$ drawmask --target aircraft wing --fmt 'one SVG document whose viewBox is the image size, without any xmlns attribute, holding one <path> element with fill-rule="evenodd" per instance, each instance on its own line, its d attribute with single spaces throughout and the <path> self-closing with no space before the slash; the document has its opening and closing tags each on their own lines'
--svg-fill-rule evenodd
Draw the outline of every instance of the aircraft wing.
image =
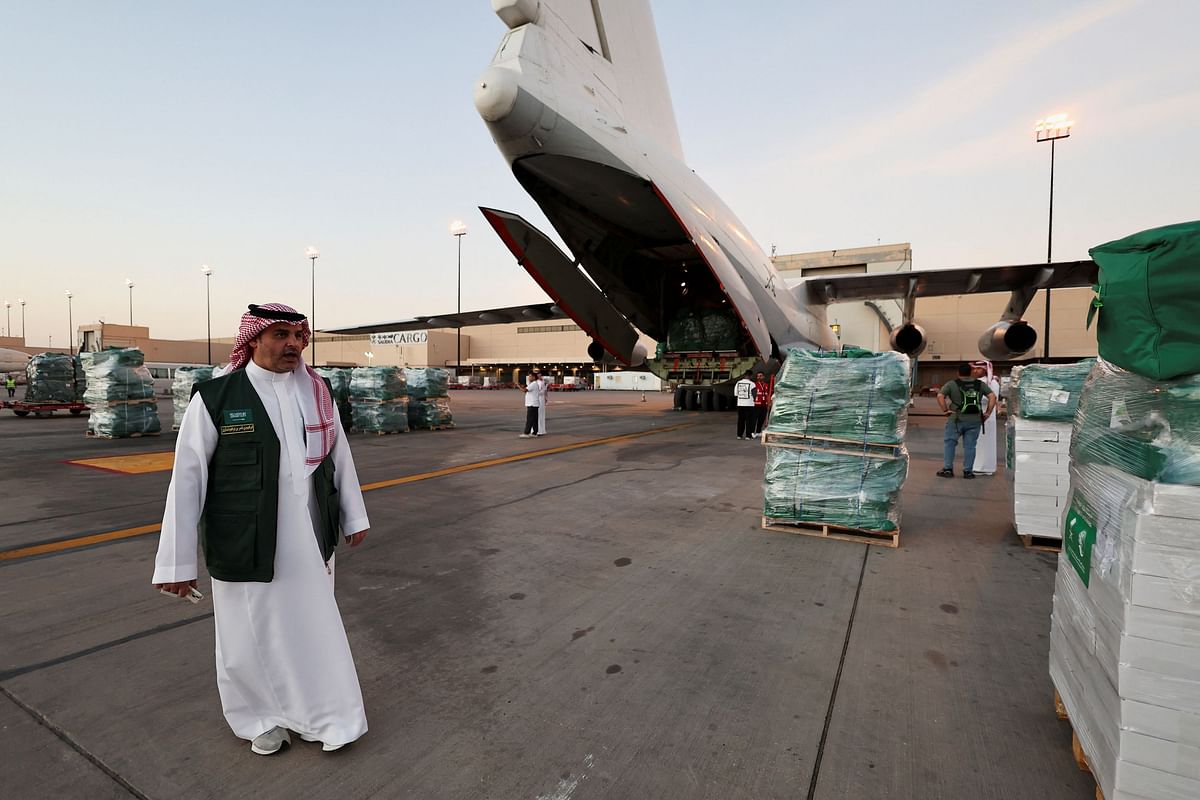
<svg viewBox="0 0 1200 800">
<path fill-rule="evenodd" d="M 357 334 L 400 332 L 441 328 L 456 328 L 490 324 L 501 324 L 522 321 L 539 321 L 568 318 L 564 312 L 551 302 L 485 310 L 415 317 L 371 324 L 336 328 L 322 329 L 322 333 Z"/>
<path fill-rule="evenodd" d="M 809 278 L 796 288 L 800 300 L 817 304 L 874 299 L 907 298 L 1010 291 L 1029 289 L 1082 287 L 1095 284 L 1098 279 L 1098 267 L 1092 260 L 1030 264 L 1025 265 L 958 268 Z"/>
</svg>

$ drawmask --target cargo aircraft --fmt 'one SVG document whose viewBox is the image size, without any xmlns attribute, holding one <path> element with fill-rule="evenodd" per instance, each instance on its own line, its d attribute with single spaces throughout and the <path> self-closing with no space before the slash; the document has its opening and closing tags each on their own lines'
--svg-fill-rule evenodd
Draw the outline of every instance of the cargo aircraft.
<svg viewBox="0 0 1200 800">
<path fill-rule="evenodd" d="M 1098 270 L 1093 261 L 960 268 L 814 278 L 787 287 L 767 255 L 725 203 L 684 161 L 649 0 L 490 0 L 507 30 L 492 61 L 474 86 L 474 104 L 519 183 L 539 205 L 571 253 L 564 253 L 553 241 L 516 214 L 487 207 L 480 210 L 520 264 L 549 296 L 551 303 L 413 318 L 334 330 L 343 333 L 365 333 L 569 317 L 593 340 L 587 351 L 594 360 L 644 367 L 673 383 L 719 385 L 751 366 L 776 366 L 790 348 L 831 349 L 838 345 L 825 315 L 829 303 L 873 299 L 897 299 L 903 312 L 890 337 L 892 347 L 915 357 L 925 348 L 927 335 L 915 320 L 915 300 L 924 296 L 1010 291 L 1011 297 L 999 320 L 982 334 L 978 347 L 985 357 L 1004 361 L 1031 351 L 1038 335 L 1022 315 L 1038 290 L 1092 285 Z M 690 320 L 721 332 L 720 341 L 674 346 L 674 333 Z M 663 344 L 650 356 L 638 343 L 638 330 Z"/>
</svg>

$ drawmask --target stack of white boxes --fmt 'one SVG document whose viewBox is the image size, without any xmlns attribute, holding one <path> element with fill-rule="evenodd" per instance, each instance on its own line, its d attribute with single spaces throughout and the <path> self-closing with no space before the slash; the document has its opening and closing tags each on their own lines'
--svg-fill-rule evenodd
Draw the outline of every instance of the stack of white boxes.
<svg viewBox="0 0 1200 800">
<path fill-rule="evenodd" d="M 1018 534 L 1055 539 L 1061 539 L 1070 481 L 1069 469 L 1072 423 L 1010 417 L 1007 424 L 1008 474 L 1014 485 L 1014 522 Z"/>
<path fill-rule="evenodd" d="M 1087 511 L 1098 532 L 1088 560 L 1080 562 L 1085 546 L 1073 547 L 1073 536 L 1059 561 L 1054 597 L 1049 670 L 1106 800 L 1194 800 L 1200 797 L 1200 487 L 1164 484 L 1140 479 L 1107 465 L 1087 464 L 1072 470 L 1077 487 L 1083 484 Z M 1072 560 L 1090 565 L 1087 586 Z M 1073 507 L 1069 524 L 1078 520 Z"/>
</svg>

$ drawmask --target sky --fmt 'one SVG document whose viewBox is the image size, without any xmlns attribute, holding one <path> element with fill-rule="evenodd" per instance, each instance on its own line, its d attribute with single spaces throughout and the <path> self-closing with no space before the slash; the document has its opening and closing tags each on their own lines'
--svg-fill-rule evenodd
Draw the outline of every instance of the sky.
<svg viewBox="0 0 1200 800">
<path fill-rule="evenodd" d="M 546 300 L 479 215 L 481 205 L 511 210 L 549 231 L 545 218 L 516 182 L 472 105 L 472 89 L 506 31 L 486 0 L 109 2 L 41 0 L 0 6 L 0 299 L 11 301 L 12 333 L 21 334 L 18 298 L 24 298 L 27 343 L 65 342 L 70 289 L 72 322 L 129 323 L 129 279 L 133 279 L 133 320 L 159 338 L 205 337 L 205 263 L 211 266 L 212 335 L 230 337 L 247 302 L 282 301 L 311 312 L 319 329 L 453 311 L 459 262 L 449 223 L 462 218 L 462 306 L 466 311 Z M 864 2 L 651 0 L 686 160 L 724 199 L 764 248 L 790 253 L 909 241 L 916 269 L 1041 261 L 1046 251 L 1050 146 L 1034 142 L 1033 124 L 1050 113 L 1067 112 L 1077 123 L 1071 137 L 1055 145 L 1054 260 L 1086 259 L 1088 248 L 1150 227 L 1200 218 L 1200 58 L 1194 48 L 1200 5 L 1192 0 L 1058 0 Z M 314 310 L 305 246 L 319 246 Z"/>
</svg>

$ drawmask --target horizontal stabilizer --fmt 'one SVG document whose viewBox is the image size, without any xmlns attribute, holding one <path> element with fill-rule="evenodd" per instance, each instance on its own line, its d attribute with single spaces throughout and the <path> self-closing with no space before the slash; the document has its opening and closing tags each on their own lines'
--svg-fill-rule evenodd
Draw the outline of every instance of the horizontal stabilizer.
<svg viewBox="0 0 1200 800">
<path fill-rule="evenodd" d="M 638 334 L 629 322 L 575 264 L 546 236 L 516 214 L 481 207 L 483 214 L 516 258 L 559 308 L 607 351 L 627 365 L 631 364 Z"/>
</svg>

